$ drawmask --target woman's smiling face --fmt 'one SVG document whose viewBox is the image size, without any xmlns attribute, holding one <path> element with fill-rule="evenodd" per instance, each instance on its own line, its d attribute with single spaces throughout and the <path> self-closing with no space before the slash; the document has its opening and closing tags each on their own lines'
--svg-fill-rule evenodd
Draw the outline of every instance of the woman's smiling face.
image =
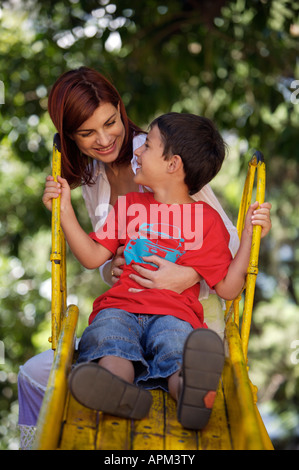
<svg viewBox="0 0 299 470">
<path fill-rule="evenodd" d="M 82 153 L 94 159 L 107 163 L 111 163 L 115 161 L 119 155 L 125 136 L 125 129 L 120 114 L 119 107 L 115 108 L 111 103 L 103 103 L 95 110 L 91 117 L 84 122 L 72 135 L 72 137 Z"/>
</svg>

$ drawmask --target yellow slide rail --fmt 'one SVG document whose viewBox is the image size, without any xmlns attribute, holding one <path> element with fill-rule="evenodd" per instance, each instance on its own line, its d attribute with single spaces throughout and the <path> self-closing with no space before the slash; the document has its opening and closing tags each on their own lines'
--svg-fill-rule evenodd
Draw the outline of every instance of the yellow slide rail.
<svg viewBox="0 0 299 470">
<path fill-rule="evenodd" d="M 227 407 L 231 425 L 231 434 L 235 449 L 274 449 L 256 405 L 257 399 L 257 388 L 251 382 L 248 375 L 248 359 L 247 355 L 251 324 L 256 280 L 258 272 L 258 264 L 261 234 L 261 227 L 254 225 L 250 258 L 244 289 L 245 293 L 241 327 L 240 323 L 240 302 L 242 298 L 241 294 L 233 301 L 226 302 L 226 315 L 225 340 L 228 346 L 228 356 L 222 376 L 224 390 L 227 397 Z M 260 206 L 265 200 L 265 190 L 266 172 L 264 158 L 261 152 L 256 151 L 248 164 L 248 169 L 241 200 L 237 223 L 237 230 L 240 239 L 244 227 L 245 217 L 250 204 L 257 200 Z M 255 181 L 256 193 L 254 201 L 251 200 Z"/>
<path fill-rule="evenodd" d="M 67 393 L 67 378 L 73 359 L 73 355 L 75 343 L 75 333 L 78 319 L 79 311 L 77 306 L 73 305 L 66 307 L 67 298 L 66 285 L 66 245 L 64 237 L 60 224 L 60 195 L 57 199 L 53 199 L 52 204 L 52 248 L 50 258 L 52 265 L 52 290 L 51 313 L 51 336 L 49 340 L 54 351 L 54 360 L 50 375 L 37 426 L 38 431 L 35 444 L 35 448 L 40 449 L 53 449 L 57 443 L 59 438 Z M 53 177 L 57 182 L 57 176 L 61 174 L 61 162 L 60 139 L 58 134 L 55 134 L 53 143 L 52 172 Z"/>
<path fill-rule="evenodd" d="M 60 224 L 60 195 L 57 199 L 53 199 L 52 204 L 52 249 L 50 259 L 52 263 L 52 293 L 51 308 L 52 336 L 48 339 L 52 344 L 52 350 L 56 349 L 61 328 L 61 324 L 66 307 L 66 258 L 65 253 L 66 249 L 66 245 L 63 233 Z M 59 134 L 55 134 L 53 144 L 52 169 L 52 175 L 57 182 L 57 176 L 61 175 L 61 164 L 60 141 Z"/>
<path fill-rule="evenodd" d="M 153 391 L 153 405 L 147 418 L 137 421 L 121 419 L 88 409 L 78 404 L 68 392 L 67 379 L 73 360 L 75 333 L 78 316 L 78 308 L 73 305 L 66 308 L 66 282 L 65 243 L 60 224 L 60 198 L 53 200 L 52 221 L 52 331 L 50 340 L 54 351 L 54 360 L 37 427 L 34 449 L 115 449 L 119 450 L 150 449 L 158 450 L 243 449 L 274 449 L 256 405 L 256 389 L 249 380 L 247 358 L 255 286 L 258 267 L 261 227 L 254 227 L 251 253 L 245 289 L 244 308 L 241 316 L 239 310 L 241 296 L 232 302 L 228 302 L 225 314 L 226 322 L 224 336 L 226 348 L 226 359 L 211 417 L 207 427 L 200 432 L 186 430 L 176 421 L 176 404 L 168 394 L 159 390 Z M 245 215 L 251 202 L 254 184 L 256 180 L 256 199 L 260 204 L 264 202 L 265 188 L 265 164 L 261 153 L 256 151 L 249 164 L 240 207 L 237 225 L 239 237 L 243 229 Z M 55 179 L 60 173 L 60 164 L 61 158 L 59 136 L 55 134 L 53 146 L 53 175 Z"/>
<path fill-rule="evenodd" d="M 242 318 L 241 337 L 242 348 L 245 359 L 247 359 L 248 344 L 251 324 L 256 279 L 258 272 L 258 264 L 260 244 L 261 230 L 261 226 L 254 226 L 250 259 L 249 266 L 248 266 L 246 283 L 244 287 L 245 293 L 245 300 Z M 252 200 L 253 187 L 256 175 L 256 195 L 255 200 L 262 204 L 265 198 L 265 186 L 266 174 L 264 158 L 261 152 L 256 151 L 248 165 L 247 175 L 244 186 L 240 205 L 237 223 L 237 230 L 240 239 L 244 227 L 245 217 Z M 226 313 L 226 321 L 232 321 L 232 312 L 234 315 L 234 321 L 238 327 L 240 322 L 239 306 L 241 295 L 233 301 L 227 302 Z"/>
</svg>

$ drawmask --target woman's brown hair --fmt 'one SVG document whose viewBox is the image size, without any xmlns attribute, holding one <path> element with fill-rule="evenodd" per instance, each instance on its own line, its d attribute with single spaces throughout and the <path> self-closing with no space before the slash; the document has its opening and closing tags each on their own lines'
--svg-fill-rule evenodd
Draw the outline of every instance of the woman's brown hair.
<svg viewBox="0 0 299 470">
<path fill-rule="evenodd" d="M 85 184 L 89 185 L 93 183 L 93 165 L 90 164 L 90 158 L 81 153 L 74 141 L 70 137 L 94 112 L 101 103 L 110 103 L 115 107 L 119 106 L 121 117 L 125 130 L 125 138 L 120 152 L 118 157 L 114 163 L 120 165 L 129 163 L 132 157 L 132 140 L 134 135 L 143 131 L 131 121 L 128 117 L 122 100 L 116 88 L 100 73 L 92 69 L 85 67 L 81 67 L 78 69 L 72 70 L 65 73 L 56 81 L 51 90 L 48 102 L 48 110 L 51 118 L 60 136 L 61 143 L 62 165 L 62 175 L 68 182 L 72 188 Z"/>
</svg>

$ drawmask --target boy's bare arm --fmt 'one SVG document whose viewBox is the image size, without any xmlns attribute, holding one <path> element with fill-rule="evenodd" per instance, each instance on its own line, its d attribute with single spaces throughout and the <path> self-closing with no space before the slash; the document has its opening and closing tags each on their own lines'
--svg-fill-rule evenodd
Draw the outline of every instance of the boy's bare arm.
<svg viewBox="0 0 299 470">
<path fill-rule="evenodd" d="M 70 188 L 66 180 L 58 176 L 57 193 L 61 195 L 61 200 L 60 204 L 61 210 L 61 226 L 65 235 L 65 237 L 71 250 L 80 263 L 87 269 L 94 269 L 105 263 L 111 256 L 112 252 L 100 244 L 91 239 L 88 235 L 82 228 L 79 223 L 76 216 L 71 203 Z M 55 197 L 55 193 L 52 189 L 48 196 L 44 196 L 44 204 L 50 208 L 49 200 Z"/>
<path fill-rule="evenodd" d="M 261 237 L 263 237 L 269 232 L 271 225 L 269 214 L 269 210 L 272 206 L 268 203 L 262 204 L 258 210 L 258 203 L 256 202 L 249 207 L 245 220 L 244 229 L 243 230 L 239 249 L 235 257 L 230 264 L 227 274 L 224 279 L 215 286 L 216 293 L 222 298 L 226 300 L 232 300 L 238 296 L 244 286 L 250 257 L 252 237 L 253 225 L 261 225 L 262 229 Z"/>
<path fill-rule="evenodd" d="M 239 249 L 235 257 L 232 261 L 230 265 L 227 273 L 224 279 L 219 282 L 215 287 L 216 293 L 222 298 L 226 300 L 232 300 L 238 296 L 241 291 L 243 287 L 245 282 L 250 255 L 251 245 L 251 236 L 249 236 L 243 232 L 241 240 Z"/>
</svg>

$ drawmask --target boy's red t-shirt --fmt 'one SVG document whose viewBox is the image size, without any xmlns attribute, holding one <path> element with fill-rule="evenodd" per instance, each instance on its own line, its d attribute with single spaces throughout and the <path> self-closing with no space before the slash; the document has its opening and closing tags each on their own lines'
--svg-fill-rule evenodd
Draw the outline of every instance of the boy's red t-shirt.
<svg viewBox="0 0 299 470">
<path fill-rule="evenodd" d="M 190 323 L 194 328 L 205 327 L 203 309 L 198 299 L 200 288 L 199 283 L 187 289 L 180 294 L 166 289 L 145 289 L 136 293 L 128 292 L 129 288 L 143 289 L 128 276 L 135 273 L 132 264 L 140 264 L 154 271 L 157 267 L 145 262 L 142 257 L 154 254 L 180 265 L 192 267 L 204 278 L 208 285 L 212 288 L 225 277 L 232 258 L 229 248 L 229 234 L 218 212 L 204 202 L 171 205 L 158 203 L 151 192 L 141 193 L 136 192 L 119 197 L 118 202 L 109 213 L 105 223 L 99 231 L 91 233 L 90 237 L 104 246 L 114 254 L 120 245 L 125 245 L 124 255 L 127 263 L 123 266 L 123 273 L 116 284 L 95 300 L 89 322 L 91 323 L 100 310 L 107 308 L 119 308 L 132 313 L 172 315 Z"/>
</svg>

